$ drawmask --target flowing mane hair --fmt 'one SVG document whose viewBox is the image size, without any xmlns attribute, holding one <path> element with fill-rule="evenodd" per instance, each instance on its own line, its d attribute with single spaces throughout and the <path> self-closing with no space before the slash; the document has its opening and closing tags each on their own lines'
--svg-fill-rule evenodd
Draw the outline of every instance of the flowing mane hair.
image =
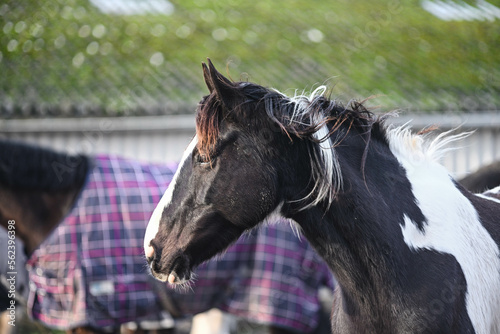
<svg viewBox="0 0 500 334">
<path fill-rule="evenodd" d="M 209 162 L 214 152 L 221 122 L 226 118 L 238 117 L 246 119 L 259 119 L 264 123 L 266 118 L 276 126 L 292 141 L 297 140 L 309 140 L 311 144 L 309 152 L 311 162 L 313 189 L 304 199 L 313 198 L 303 209 L 315 205 L 324 200 L 330 205 L 336 194 L 342 188 L 342 175 L 334 147 L 341 143 L 343 139 L 352 128 L 356 128 L 363 136 L 366 144 L 360 168 L 364 175 L 364 166 L 373 128 L 381 129 L 382 118 L 375 117 L 373 113 L 364 106 L 364 101 L 360 102 L 352 100 L 345 106 L 341 103 L 326 96 L 327 86 L 320 86 L 309 94 L 299 94 L 289 97 L 275 89 L 269 89 L 249 82 L 231 82 L 223 76 L 218 82 L 223 84 L 224 98 L 220 98 L 217 90 L 213 89 L 210 95 L 204 97 L 198 107 L 196 119 L 196 130 L 198 141 L 198 149 L 201 155 Z M 342 124 L 348 124 L 347 131 L 340 131 Z"/>
</svg>

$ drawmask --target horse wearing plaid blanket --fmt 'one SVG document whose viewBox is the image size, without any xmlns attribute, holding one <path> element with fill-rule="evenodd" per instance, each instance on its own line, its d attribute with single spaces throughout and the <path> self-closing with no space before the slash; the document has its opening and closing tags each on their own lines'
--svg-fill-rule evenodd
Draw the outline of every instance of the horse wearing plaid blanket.
<svg viewBox="0 0 500 334">
<path fill-rule="evenodd" d="M 251 232 L 234 245 L 219 260 L 207 263 L 197 271 L 198 279 L 187 292 L 170 289 L 166 284 L 154 285 L 146 269 L 142 246 L 146 224 L 155 205 L 171 181 L 176 165 L 154 165 L 103 155 L 91 158 L 84 156 L 72 156 L 22 144 L 2 141 L 0 145 L 0 217 L 2 225 L 11 220 L 15 220 L 16 236 L 25 242 L 30 280 L 28 309 L 31 316 L 49 327 L 72 331 L 85 329 L 89 332 L 116 332 L 121 324 L 132 322 L 156 321 L 168 326 L 169 316 L 161 311 L 164 305 L 159 295 L 168 296 L 170 310 L 177 314 L 198 314 L 214 307 L 254 322 L 270 325 L 270 331 L 278 333 L 311 332 L 318 326 L 320 307 L 318 299 L 318 286 L 333 286 L 332 276 L 308 243 L 297 238 L 287 226 L 271 225 Z"/>
<path fill-rule="evenodd" d="M 332 324 L 334 333 L 500 333 L 500 202 L 491 197 L 474 195 L 458 184 L 438 162 L 446 145 L 465 136 L 444 134 L 430 140 L 425 133 L 413 134 L 408 127 L 389 127 L 359 103 L 353 102 L 345 107 L 323 95 L 327 87 L 319 87 L 310 95 L 289 96 L 250 82 L 233 82 L 219 73 L 210 61 L 202 68 L 209 93 L 199 104 L 196 119 L 196 135 L 186 150 L 172 183 L 156 208 L 147 227 L 144 248 L 153 275 L 160 280 L 176 284 L 188 283 L 193 268 L 222 251 L 245 231 L 256 226 L 269 215 L 280 215 L 293 220 L 336 275 L 338 286 Z"/>
</svg>

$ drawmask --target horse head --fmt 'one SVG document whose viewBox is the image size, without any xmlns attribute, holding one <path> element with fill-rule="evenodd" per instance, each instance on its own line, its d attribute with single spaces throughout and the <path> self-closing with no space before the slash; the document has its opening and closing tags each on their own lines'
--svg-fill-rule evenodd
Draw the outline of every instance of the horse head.
<svg viewBox="0 0 500 334">
<path fill-rule="evenodd" d="M 180 164 L 171 184 L 153 213 L 147 228 L 144 246 L 146 256 L 153 274 L 158 279 L 172 283 L 183 283 L 190 279 L 192 269 L 204 261 L 223 251 L 246 230 L 251 229 L 277 208 L 280 202 L 278 191 L 282 176 L 278 174 L 277 164 L 282 160 L 279 145 L 272 146 L 268 143 L 284 135 L 265 114 L 265 104 L 269 102 L 270 97 L 278 101 L 282 95 L 254 84 L 230 81 L 217 71 L 209 60 L 208 66 L 203 63 L 203 71 L 206 84 L 210 92 L 198 105 L 196 119 L 196 135 L 184 153 Z"/>
</svg>

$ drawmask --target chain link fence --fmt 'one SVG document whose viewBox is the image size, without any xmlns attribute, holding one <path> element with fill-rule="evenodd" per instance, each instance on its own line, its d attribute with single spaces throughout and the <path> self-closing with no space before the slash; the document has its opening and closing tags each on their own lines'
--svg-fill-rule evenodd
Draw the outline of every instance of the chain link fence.
<svg viewBox="0 0 500 334">
<path fill-rule="evenodd" d="M 154 0 L 45 0 L 35 2 L 26 0 L 7 0 L 0 5 L 0 114 L 2 118 L 183 114 L 192 113 L 197 102 L 206 93 L 199 64 L 209 55 L 222 72 L 227 73 L 237 80 L 250 80 L 290 93 L 296 88 L 309 90 L 324 82 L 332 87 L 332 97 L 363 99 L 371 95 L 382 95 L 376 102 L 389 108 L 406 108 L 412 111 L 458 111 L 497 110 L 500 103 L 500 30 L 498 9 L 500 3 L 480 1 L 456 2 L 391 0 L 387 1 L 358 1 L 313 2 L 301 0 L 286 2 L 228 0 L 220 1 L 202 0 L 180 1 Z M 439 17 L 443 10 L 449 16 Z"/>
</svg>

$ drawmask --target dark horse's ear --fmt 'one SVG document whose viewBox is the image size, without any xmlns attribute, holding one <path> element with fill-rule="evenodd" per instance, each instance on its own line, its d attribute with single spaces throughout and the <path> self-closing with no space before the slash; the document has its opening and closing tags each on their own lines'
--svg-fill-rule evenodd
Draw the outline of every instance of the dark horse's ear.
<svg viewBox="0 0 500 334">
<path fill-rule="evenodd" d="M 210 59 L 207 59 L 208 63 L 208 67 L 205 63 L 202 63 L 203 71 L 205 82 L 210 92 L 211 93 L 215 93 L 219 101 L 223 103 L 226 108 L 230 109 L 231 105 L 235 98 L 239 95 L 234 83 L 225 77 L 220 73 L 216 70 L 213 64 Z"/>
</svg>

